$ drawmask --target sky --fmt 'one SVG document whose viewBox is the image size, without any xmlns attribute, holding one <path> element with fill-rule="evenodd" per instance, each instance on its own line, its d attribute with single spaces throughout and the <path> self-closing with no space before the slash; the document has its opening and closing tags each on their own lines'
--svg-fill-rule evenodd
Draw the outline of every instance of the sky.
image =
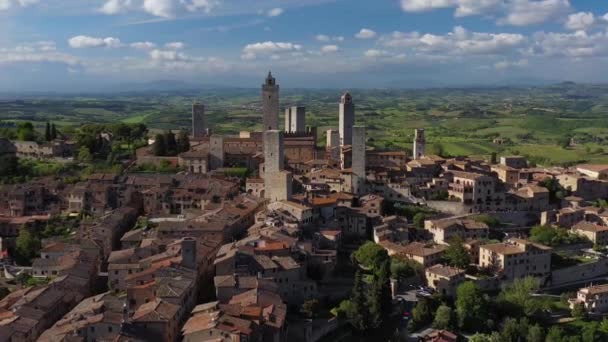
<svg viewBox="0 0 608 342">
<path fill-rule="evenodd" d="M 608 83 L 608 0 L 0 0 L 0 91 L 81 91 L 123 87 L 128 85 L 168 80 L 203 86 L 258 87 L 271 69 L 280 86 L 290 88 L 379 88 L 525 84 L 570 81 L 585 83 Z"/>
</svg>

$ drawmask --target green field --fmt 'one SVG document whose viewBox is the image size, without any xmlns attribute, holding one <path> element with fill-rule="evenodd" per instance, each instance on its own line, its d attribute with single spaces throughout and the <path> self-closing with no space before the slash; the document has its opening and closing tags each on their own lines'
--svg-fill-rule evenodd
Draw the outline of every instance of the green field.
<svg viewBox="0 0 608 342">
<path fill-rule="evenodd" d="M 500 154 L 521 154 L 542 165 L 584 162 L 608 162 L 608 156 L 603 149 L 608 140 L 608 85 L 578 85 L 566 83 L 547 87 L 521 88 L 489 88 L 406 90 L 353 90 L 358 124 L 364 124 L 368 129 L 369 145 L 382 149 L 411 149 L 414 128 L 425 128 L 430 152 L 451 156 L 467 155 L 487 158 L 493 152 Z M 153 130 L 190 128 L 190 107 L 193 99 L 205 103 L 209 126 L 216 132 L 223 134 L 235 134 L 242 130 L 261 130 L 261 113 L 259 91 L 255 89 L 216 89 L 199 91 L 159 92 L 87 96 L 31 96 L 20 99 L 0 100 L 0 124 L 9 127 L 18 121 L 31 121 L 41 130 L 46 121 L 53 121 L 67 132 L 85 123 L 144 123 Z M 307 125 L 318 128 L 320 142 L 324 141 L 325 129 L 337 127 L 340 90 L 281 89 L 281 106 L 305 105 L 307 109 Z M 494 144 L 493 140 L 499 137 L 505 140 L 505 144 Z M 574 144 L 565 147 L 563 141 L 571 137 Z"/>
</svg>

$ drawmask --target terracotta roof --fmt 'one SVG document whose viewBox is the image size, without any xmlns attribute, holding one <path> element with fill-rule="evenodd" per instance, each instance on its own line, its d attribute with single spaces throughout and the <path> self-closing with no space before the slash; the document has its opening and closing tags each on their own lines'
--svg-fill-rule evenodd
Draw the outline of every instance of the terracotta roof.
<svg viewBox="0 0 608 342">
<path fill-rule="evenodd" d="M 440 276 L 450 278 L 455 276 L 460 275 L 465 273 L 465 270 L 449 266 L 437 264 L 426 269 L 426 272 L 432 273 Z"/>
<path fill-rule="evenodd" d="M 608 284 L 603 284 L 605 285 L 600 285 L 592 286 L 580 289 L 579 291 L 588 294 L 592 295 L 608 293 Z"/>
<path fill-rule="evenodd" d="M 608 231 L 608 227 L 599 225 L 592 222 L 583 221 L 576 224 L 571 228 L 575 230 L 580 230 L 590 232 L 597 232 Z"/>
</svg>

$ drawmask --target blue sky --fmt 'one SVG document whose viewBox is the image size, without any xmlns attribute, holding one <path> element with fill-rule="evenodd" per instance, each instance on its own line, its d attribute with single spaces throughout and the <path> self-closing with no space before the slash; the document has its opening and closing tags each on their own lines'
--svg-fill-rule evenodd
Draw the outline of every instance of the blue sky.
<svg viewBox="0 0 608 342">
<path fill-rule="evenodd" d="M 175 80 L 198 84 L 249 87 L 258 87 L 268 70 L 272 69 L 283 87 L 417 87 L 489 84 L 494 85 L 545 81 L 608 82 L 608 1 L 600 0 L 0 0 L 0 91 L 45 90 L 94 90 L 115 85 L 164 80 Z"/>
</svg>

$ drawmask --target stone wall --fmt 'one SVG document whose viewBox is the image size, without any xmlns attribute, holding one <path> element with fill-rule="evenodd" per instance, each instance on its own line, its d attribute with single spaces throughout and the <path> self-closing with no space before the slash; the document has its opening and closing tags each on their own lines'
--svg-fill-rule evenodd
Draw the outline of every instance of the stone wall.
<svg viewBox="0 0 608 342">
<path fill-rule="evenodd" d="M 590 280 L 599 277 L 608 275 L 608 259 L 601 259 L 597 261 L 581 264 L 575 266 L 554 270 L 553 270 L 550 278 L 545 286 L 560 286 L 572 283 L 584 282 L 586 280 Z"/>
</svg>

